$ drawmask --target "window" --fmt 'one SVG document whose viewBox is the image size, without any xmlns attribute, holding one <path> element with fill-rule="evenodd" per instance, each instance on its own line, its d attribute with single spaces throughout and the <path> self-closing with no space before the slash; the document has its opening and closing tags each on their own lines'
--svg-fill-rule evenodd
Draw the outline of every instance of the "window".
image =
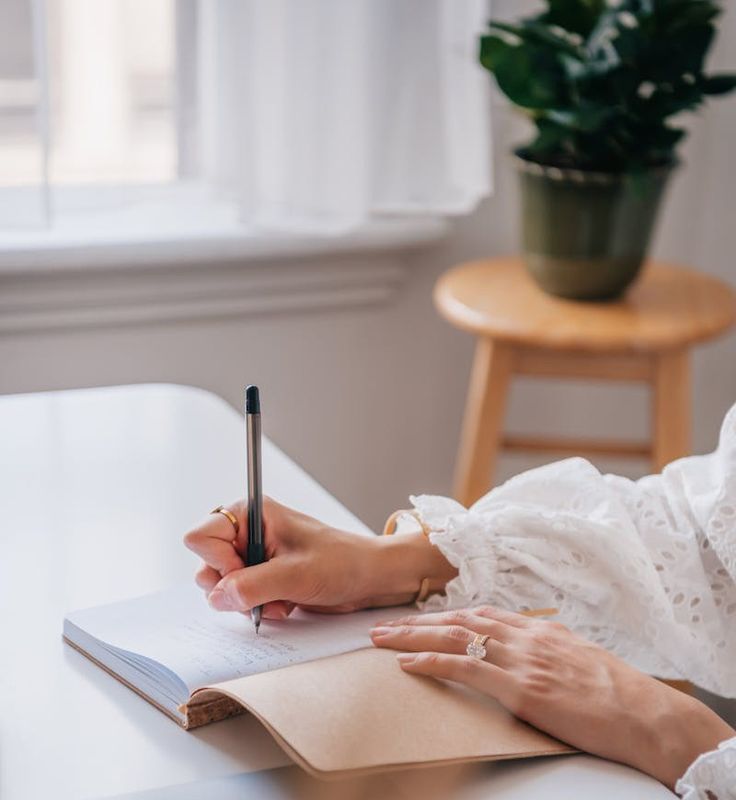
<svg viewBox="0 0 736 800">
<path fill-rule="evenodd" d="M 33 186 L 44 182 L 46 173 L 52 186 L 101 184 L 162 183 L 176 179 L 178 168 L 176 105 L 176 10 L 174 0 L 49 0 L 45 4 L 19 0 L 3 0 L 0 12 L 0 186 Z"/>
<path fill-rule="evenodd" d="M 410 227 L 417 220 L 467 213 L 490 189 L 487 78 L 476 64 L 475 43 L 487 0 L 408 0 L 380 3 L 327 2 L 311 0 L 0 0 L 0 265 L 16 263 L 18 250 L 29 253 L 56 248 L 116 247 L 121 243 L 173 242 L 294 236 L 343 238 L 385 222 Z"/>
</svg>

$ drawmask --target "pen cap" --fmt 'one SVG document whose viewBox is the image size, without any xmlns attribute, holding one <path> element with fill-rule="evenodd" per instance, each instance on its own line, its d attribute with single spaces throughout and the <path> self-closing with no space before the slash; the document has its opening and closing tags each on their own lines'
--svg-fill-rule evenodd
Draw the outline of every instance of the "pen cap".
<svg viewBox="0 0 736 800">
<path fill-rule="evenodd" d="M 245 410 L 246 414 L 260 414 L 260 403 L 258 386 L 250 385 L 245 389 Z"/>
</svg>

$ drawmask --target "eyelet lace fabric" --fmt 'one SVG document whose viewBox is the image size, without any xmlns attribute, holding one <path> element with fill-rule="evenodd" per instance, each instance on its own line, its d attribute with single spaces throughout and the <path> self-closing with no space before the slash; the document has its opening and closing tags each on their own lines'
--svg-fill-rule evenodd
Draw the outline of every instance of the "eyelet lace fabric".
<svg viewBox="0 0 736 800">
<path fill-rule="evenodd" d="M 448 498 L 424 495 L 410 498 L 423 521 L 431 529 L 430 539 L 460 573 L 448 584 L 445 595 L 432 595 L 423 606 L 426 610 L 466 607 L 487 603 L 514 610 L 535 607 L 558 607 L 560 622 L 644 671 L 666 678 L 684 678 L 722 696 L 736 698 L 736 405 L 725 417 L 717 450 L 709 455 L 683 458 L 667 466 L 662 473 L 634 481 L 614 475 L 603 475 L 585 459 L 571 458 L 528 471 L 495 488 L 468 509 Z M 736 770 L 733 765 L 736 740 L 693 763 L 688 773 L 695 787 L 685 797 L 736 798 Z M 716 775 L 719 768 L 724 774 L 713 795 L 701 794 L 701 774 Z"/>
<path fill-rule="evenodd" d="M 703 754 L 696 759 L 681 779 L 677 782 L 676 791 L 684 800 L 734 800 L 736 796 L 736 738 L 722 742 L 717 750 Z"/>
</svg>

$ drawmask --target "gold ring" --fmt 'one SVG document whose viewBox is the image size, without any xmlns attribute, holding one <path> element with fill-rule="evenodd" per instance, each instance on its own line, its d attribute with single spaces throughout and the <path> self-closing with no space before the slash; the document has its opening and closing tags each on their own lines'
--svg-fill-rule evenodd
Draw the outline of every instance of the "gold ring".
<svg viewBox="0 0 736 800">
<path fill-rule="evenodd" d="M 239 522 L 236 516 L 228 509 L 221 505 L 219 505 L 211 511 L 210 514 L 216 514 L 218 513 L 224 515 L 232 524 L 234 528 L 235 532 L 235 536 L 237 537 L 239 533 Z"/>
<path fill-rule="evenodd" d="M 488 635 L 476 634 L 471 642 L 467 645 L 466 650 L 467 655 L 477 659 L 483 660 L 487 654 L 485 644 L 491 636 Z"/>
</svg>

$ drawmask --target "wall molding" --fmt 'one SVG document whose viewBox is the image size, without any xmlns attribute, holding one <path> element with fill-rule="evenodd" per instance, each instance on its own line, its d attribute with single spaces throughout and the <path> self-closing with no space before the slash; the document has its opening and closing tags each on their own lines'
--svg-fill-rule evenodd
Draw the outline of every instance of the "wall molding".
<svg viewBox="0 0 736 800">
<path fill-rule="evenodd" d="M 148 265 L 144 267 L 124 266 L 96 270 L 87 268 L 0 275 L 0 336 L 29 333 L 233 318 L 248 318 L 260 315 L 350 308 L 387 303 L 395 297 L 405 282 L 407 268 L 397 254 L 376 253 L 333 256 L 319 259 L 209 264 Z"/>
</svg>

